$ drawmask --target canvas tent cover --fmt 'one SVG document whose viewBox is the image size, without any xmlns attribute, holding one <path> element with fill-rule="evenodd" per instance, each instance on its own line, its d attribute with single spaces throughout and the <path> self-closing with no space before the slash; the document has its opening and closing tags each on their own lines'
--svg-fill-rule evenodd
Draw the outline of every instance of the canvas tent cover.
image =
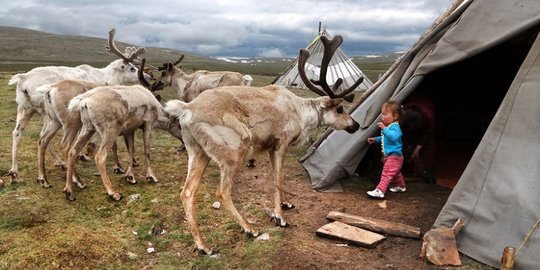
<svg viewBox="0 0 540 270">
<path fill-rule="evenodd" d="M 341 91 L 348 88 L 354 84 L 359 78 L 363 77 L 364 79 L 360 85 L 354 90 L 365 90 L 370 88 L 373 84 L 339 47 L 330 61 L 326 78 L 328 83 L 334 83 L 339 78 L 343 78 L 343 84 L 337 89 Z M 324 29 L 307 48 L 310 53 L 310 55 L 306 62 L 305 71 L 309 79 L 318 80 L 320 71 L 320 64 L 323 56 L 324 48 L 319 35 L 323 35 L 331 39 L 331 35 Z M 272 83 L 274 85 L 279 85 L 294 88 L 308 89 L 300 78 L 298 71 L 298 58 L 284 73 L 284 74 L 276 78 Z"/>
<path fill-rule="evenodd" d="M 536 38 L 479 145 L 434 225 L 452 225 L 459 216 L 466 220 L 467 224 L 458 236 L 457 241 L 459 250 L 470 257 L 493 266 L 500 266 L 500 257 L 505 246 L 519 246 L 540 216 L 540 120 L 540 39 Z M 340 190 L 338 179 L 353 173 L 368 149 L 366 139 L 377 133 L 376 121 L 380 116 L 380 107 L 386 100 L 393 99 L 401 102 L 423 81 L 426 75 L 441 68 L 475 56 L 500 44 L 522 33 L 531 32 L 536 37 L 540 28 L 540 0 L 509 1 L 505 0 L 475 0 L 464 4 L 408 52 L 394 71 L 351 115 L 364 127 L 353 135 L 339 130 L 332 132 L 303 163 L 311 178 L 314 188 L 321 190 Z M 517 258 L 515 269 L 538 269 L 540 249 L 540 230 L 533 234 Z"/>
</svg>

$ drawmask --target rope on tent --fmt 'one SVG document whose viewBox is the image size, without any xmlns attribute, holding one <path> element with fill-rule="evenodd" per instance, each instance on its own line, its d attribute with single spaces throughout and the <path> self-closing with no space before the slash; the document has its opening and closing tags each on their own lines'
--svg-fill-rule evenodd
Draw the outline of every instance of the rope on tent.
<svg viewBox="0 0 540 270">
<path fill-rule="evenodd" d="M 513 267 L 515 260 L 519 253 L 522 248 L 532 234 L 536 228 L 540 223 L 540 217 L 534 226 L 533 226 L 527 235 L 525 239 L 520 246 L 517 251 L 515 255 L 512 260 L 511 264 L 510 265 L 510 270 Z"/>
</svg>

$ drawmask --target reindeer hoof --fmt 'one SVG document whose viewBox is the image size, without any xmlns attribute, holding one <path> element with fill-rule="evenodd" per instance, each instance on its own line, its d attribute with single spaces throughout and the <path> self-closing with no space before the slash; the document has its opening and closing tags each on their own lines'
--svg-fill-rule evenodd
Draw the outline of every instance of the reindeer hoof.
<svg viewBox="0 0 540 270">
<path fill-rule="evenodd" d="M 10 170 L 8 173 L 8 176 L 11 176 L 11 182 L 21 182 L 19 178 L 19 176 L 18 172 L 15 172 Z"/>
<path fill-rule="evenodd" d="M 115 201 L 118 201 L 122 199 L 124 197 L 121 194 L 117 193 L 111 193 L 113 194 L 108 194 L 109 198 L 110 198 Z"/>
<path fill-rule="evenodd" d="M 38 178 L 37 181 L 43 188 L 50 188 L 52 187 L 48 182 L 47 180 L 42 178 Z"/>
<path fill-rule="evenodd" d="M 91 159 L 85 154 L 78 156 L 78 159 L 82 161 L 90 161 Z"/>
<path fill-rule="evenodd" d="M 132 164 L 133 166 L 134 167 L 138 167 L 139 166 L 138 162 L 134 159 Z"/>
<path fill-rule="evenodd" d="M 63 192 L 66 194 L 66 199 L 70 201 L 75 201 L 76 199 L 72 191 L 69 190 L 69 192 L 67 188 L 64 188 Z"/>
<path fill-rule="evenodd" d="M 120 167 L 115 167 L 114 169 L 114 173 L 119 174 L 123 174 L 126 172 Z"/>
<path fill-rule="evenodd" d="M 248 238 L 255 238 L 259 236 L 260 235 L 258 231 L 250 232 L 252 231 L 247 232 L 246 230 L 246 234 Z"/>
<path fill-rule="evenodd" d="M 284 210 L 289 210 L 295 208 L 294 204 L 290 203 L 286 203 L 282 202 L 281 204 L 281 208 Z"/>
<path fill-rule="evenodd" d="M 149 183 L 156 183 L 160 182 L 158 179 L 153 176 L 147 176 L 146 178 Z"/>
<path fill-rule="evenodd" d="M 289 224 L 280 218 L 275 217 L 274 220 L 275 218 L 275 222 L 277 226 L 284 227 L 289 227 Z"/>
<path fill-rule="evenodd" d="M 136 178 L 135 180 L 134 177 L 132 175 L 128 175 L 125 177 L 128 183 L 132 184 L 136 184 L 137 182 Z"/>
<path fill-rule="evenodd" d="M 183 152 L 186 151 L 186 147 L 184 145 L 180 147 L 175 151 L 179 152 Z"/>
<path fill-rule="evenodd" d="M 214 255 L 220 252 L 218 251 L 220 250 L 214 249 L 209 250 L 211 251 L 207 251 L 203 249 L 198 249 L 199 254 L 202 255 Z"/>
</svg>

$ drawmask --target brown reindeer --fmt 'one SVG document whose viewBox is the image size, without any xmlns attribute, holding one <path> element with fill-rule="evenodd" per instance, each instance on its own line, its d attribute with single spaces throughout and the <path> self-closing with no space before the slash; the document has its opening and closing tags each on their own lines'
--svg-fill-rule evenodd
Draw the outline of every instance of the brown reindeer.
<svg viewBox="0 0 540 270">
<path fill-rule="evenodd" d="M 306 50 L 300 50 L 299 71 L 304 81 L 309 88 L 319 94 L 328 96 L 316 98 L 300 98 L 282 86 L 253 87 L 241 86 L 222 87 L 206 91 L 189 103 L 176 100 L 167 103 L 166 111 L 179 119 L 182 130 L 182 134 L 189 156 L 188 171 L 186 181 L 181 196 L 186 215 L 195 243 L 201 254 L 212 254 L 217 251 L 211 249 L 204 243 L 197 224 L 196 217 L 195 196 L 203 174 L 210 160 L 214 160 L 220 168 L 221 176 L 216 195 L 248 235 L 257 237 L 258 233 L 236 209 L 231 199 L 231 187 L 247 152 L 260 153 L 267 152 L 274 170 L 275 192 L 273 218 L 277 225 L 284 227 L 288 225 L 282 215 L 282 208 L 289 209 L 295 206 L 286 201 L 283 185 L 283 163 L 288 146 L 302 144 L 307 140 L 310 132 L 320 126 L 329 126 L 337 130 L 345 130 L 350 133 L 357 131 L 360 125 L 347 114 L 340 104 L 346 96 L 349 100 L 354 95 L 348 95 L 362 81 L 362 77 L 350 88 L 338 94 L 333 93 L 342 82 L 341 78 L 336 82 L 333 91 L 326 82 L 326 71 L 332 56 L 343 40 L 340 35 L 331 40 L 321 36 L 325 49 L 321 67 L 320 81 L 313 82 L 323 88 L 319 89 L 308 80 L 304 70 L 305 62 L 310 53 Z"/>
</svg>

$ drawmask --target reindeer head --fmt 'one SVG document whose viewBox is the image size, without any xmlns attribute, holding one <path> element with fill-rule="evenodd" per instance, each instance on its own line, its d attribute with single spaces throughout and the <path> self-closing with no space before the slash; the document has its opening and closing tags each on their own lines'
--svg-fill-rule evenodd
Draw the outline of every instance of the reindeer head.
<svg viewBox="0 0 540 270">
<path fill-rule="evenodd" d="M 320 69 L 319 80 L 309 80 L 305 72 L 305 65 L 310 53 L 307 49 L 302 49 L 299 51 L 298 64 L 299 74 L 302 80 L 309 89 L 318 94 L 325 97 L 319 98 L 320 104 L 320 114 L 319 118 L 322 125 L 329 126 L 337 130 L 345 130 L 350 133 L 354 133 L 359 129 L 359 125 L 344 109 L 340 104 L 345 100 L 351 102 L 354 98 L 354 94 L 350 94 L 363 80 L 362 76 L 350 87 L 339 93 L 334 92 L 339 88 L 343 82 L 342 78 L 338 78 L 331 89 L 326 80 L 328 66 L 333 55 L 337 49 L 343 42 L 342 36 L 337 35 L 331 40 L 324 36 L 320 37 L 324 47 L 324 51 Z M 318 84 L 321 88 L 314 86 Z"/>
<path fill-rule="evenodd" d="M 159 66 L 158 71 L 162 71 L 160 77 L 154 83 L 151 88 L 152 91 L 155 91 L 160 90 L 167 86 L 169 86 L 172 84 L 172 80 L 174 76 L 175 72 L 181 72 L 181 65 L 178 64 L 183 60 L 184 56 L 185 55 L 181 55 L 181 56 L 176 62 L 172 63 L 171 62 L 165 63 L 160 67 Z"/>
<path fill-rule="evenodd" d="M 115 29 L 109 30 L 109 36 L 108 45 L 105 49 L 110 53 L 117 55 L 120 59 L 114 61 L 109 65 L 114 71 L 117 80 L 121 83 L 127 83 L 136 82 L 138 78 L 137 74 L 138 68 L 132 64 L 134 60 L 141 54 L 145 53 L 145 49 L 141 47 L 138 48 L 134 47 L 128 47 L 125 49 L 125 53 L 121 53 L 117 48 L 114 41 Z M 146 74 L 145 76 L 148 80 L 152 79 L 150 75 Z"/>
</svg>

